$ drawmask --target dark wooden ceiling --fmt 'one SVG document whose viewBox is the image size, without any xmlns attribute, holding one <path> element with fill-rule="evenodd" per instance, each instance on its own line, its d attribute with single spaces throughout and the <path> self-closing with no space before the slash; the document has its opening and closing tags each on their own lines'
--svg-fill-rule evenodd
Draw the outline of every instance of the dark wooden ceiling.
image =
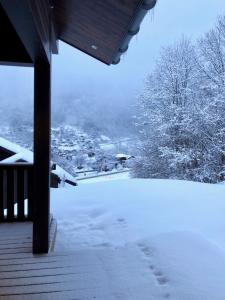
<svg viewBox="0 0 225 300">
<path fill-rule="evenodd" d="M 128 31 L 130 25 L 136 13 L 139 6 L 143 1 L 139 0 L 56 0 L 54 3 L 55 16 L 59 39 L 69 44 L 94 57 L 107 64 L 111 64 L 115 55 Z"/>
<path fill-rule="evenodd" d="M 1 4 L 0 5 L 0 34 L 1 38 L 0 57 L 0 64 L 4 64 L 8 65 L 9 64 L 16 65 L 21 63 L 24 65 L 29 65 L 33 62 L 32 61 L 25 48 L 18 35 L 14 28 L 10 22 L 8 17 L 5 12 Z"/>
</svg>

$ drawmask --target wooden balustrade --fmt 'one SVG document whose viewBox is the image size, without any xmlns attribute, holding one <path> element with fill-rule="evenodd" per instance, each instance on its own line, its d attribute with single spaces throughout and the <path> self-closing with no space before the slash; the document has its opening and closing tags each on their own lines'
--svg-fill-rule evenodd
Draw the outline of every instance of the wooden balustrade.
<svg viewBox="0 0 225 300">
<path fill-rule="evenodd" d="M 26 163 L 0 164 L 0 222 L 11 222 L 15 221 L 19 222 L 26 221 L 33 221 L 33 164 Z"/>
</svg>

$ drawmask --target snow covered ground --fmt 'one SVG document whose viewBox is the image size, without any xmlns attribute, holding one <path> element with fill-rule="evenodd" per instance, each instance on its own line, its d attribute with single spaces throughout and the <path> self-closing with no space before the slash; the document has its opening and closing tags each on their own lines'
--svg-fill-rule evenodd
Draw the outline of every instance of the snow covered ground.
<svg viewBox="0 0 225 300">
<path fill-rule="evenodd" d="M 89 183 L 100 182 L 116 180 L 127 179 L 129 178 L 129 173 L 128 169 L 123 170 L 125 171 L 116 171 L 97 173 L 96 172 L 90 175 L 88 174 L 85 178 L 84 176 L 82 177 L 80 176 L 76 178 L 79 183 Z"/>
<path fill-rule="evenodd" d="M 225 185 L 213 185 L 181 181 L 129 179 L 128 176 L 117 180 L 96 182 L 90 181 L 88 185 L 80 183 L 78 187 L 52 190 L 52 211 L 58 222 L 58 228 L 56 250 L 101 251 L 98 253 L 115 253 L 117 260 L 129 265 L 134 264 L 137 272 L 126 272 L 126 281 L 133 285 L 136 281 L 136 287 L 139 295 L 122 300 L 168 299 L 179 300 L 225 300 Z M 146 296 L 146 284 L 150 286 Z"/>
</svg>

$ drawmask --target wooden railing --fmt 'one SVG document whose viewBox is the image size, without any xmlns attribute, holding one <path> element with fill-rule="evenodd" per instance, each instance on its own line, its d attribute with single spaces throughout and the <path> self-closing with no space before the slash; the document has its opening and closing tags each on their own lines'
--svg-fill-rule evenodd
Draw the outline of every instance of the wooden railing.
<svg viewBox="0 0 225 300">
<path fill-rule="evenodd" d="M 0 222 L 7 222 L 20 221 L 18 222 L 27 221 L 32 221 L 33 217 L 33 165 L 28 163 L 24 163 L 2 164 L 0 162 Z"/>
</svg>

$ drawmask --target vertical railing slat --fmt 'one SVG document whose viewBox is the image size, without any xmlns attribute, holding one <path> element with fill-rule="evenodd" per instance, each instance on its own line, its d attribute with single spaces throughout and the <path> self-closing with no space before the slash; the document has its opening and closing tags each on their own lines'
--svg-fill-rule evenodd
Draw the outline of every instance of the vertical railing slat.
<svg viewBox="0 0 225 300">
<path fill-rule="evenodd" d="M 8 222 L 12 222 L 14 219 L 14 170 L 15 169 L 11 168 L 7 170 L 7 220 Z"/>
<path fill-rule="evenodd" d="M 23 221 L 25 220 L 24 207 L 24 202 L 25 198 L 24 193 L 24 168 L 18 168 L 17 171 L 17 217 L 18 221 Z"/>
<path fill-rule="evenodd" d="M 28 177 L 27 175 L 28 183 L 28 217 L 27 215 L 29 221 L 33 220 L 33 168 L 28 168 Z"/>
<path fill-rule="evenodd" d="M 3 170 L 4 169 L 0 168 L 0 221 L 1 223 L 4 219 L 4 207 L 3 200 L 4 202 L 3 193 L 4 186 L 3 183 Z"/>
<path fill-rule="evenodd" d="M 28 163 L 24 163 L 2 164 L 0 162 L 0 222 L 7 222 L 20 221 L 18 222 L 27 221 L 33 221 L 33 179 L 33 165 Z M 25 199 L 27 199 L 27 210 L 25 213 Z M 17 208 L 17 212 L 15 214 L 14 207 L 16 203 Z M 4 209 L 8 210 L 6 214 L 4 214 Z"/>
</svg>

